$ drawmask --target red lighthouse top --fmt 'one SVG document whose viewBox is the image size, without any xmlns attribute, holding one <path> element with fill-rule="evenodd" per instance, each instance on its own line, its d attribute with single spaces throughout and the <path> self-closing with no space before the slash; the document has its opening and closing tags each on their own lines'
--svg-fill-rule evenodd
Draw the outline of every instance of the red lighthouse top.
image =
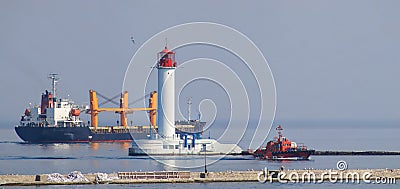
<svg viewBox="0 0 400 189">
<path fill-rule="evenodd" d="M 175 68 L 176 67 L 175 54 L 173 51 L 168 50 L 167 46 L 165 46 L 165 49 L 158 53 L 158 58 L 157 56 L 158 62 L 157 67 Z"/>
</svg>

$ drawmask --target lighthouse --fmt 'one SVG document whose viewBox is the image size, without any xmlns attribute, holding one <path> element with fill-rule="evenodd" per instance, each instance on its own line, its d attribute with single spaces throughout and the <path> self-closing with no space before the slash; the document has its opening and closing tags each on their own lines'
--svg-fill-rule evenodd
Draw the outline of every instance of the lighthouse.
<svg viewBox="0 0 400 189">
<path fill-rule="evenodd" d="M 129 149 L 129 155 L 179 155 L 177 154 L 186 155 L 201 155 L 206 149 L 207 153 L 212 152 L 216 154 L 241 153 L 242 149 L 236 144 L 222 144 L 214 139 L 203 139 L 196 137 L 193 133 L 192 135 L 185 133 L 181 136 L 181 130 L 176 133 L 175 126 L 175 68 L 176 70 L 175 52 L 168 50 L 167 46 L 161 52 L 157 53 L 157 62 L 156 67 L 158 71 L 158 77 L 157 114 L 156 116 L 158 128 L 158 135 L 144 139 L 135 139 L 132 144 L 132 148 Z M 180 125 L 180 128 L 192 128 L 194 121 L 189 119 L 190 120 L 186 122 L 191 126 L 187 127 Z M 187 140 L 192 140 L 192 144 L 188 144 Z M 190 106 L 191 102 L 191 98 L 188 103 Z M 200 125 L 200 118 L 198 122 Z"/>
<path fill-rule="evenodd" d="M 157 59 L 158 79 L 158 101 L 157 118 L 158 132 L 161 137 L 165 139 L 173 139 L 175 134 L 175 88 L 175 75 L 174 73 L 176 68 L 175 55 L 173 51 L 168 50 L 167 46 L 165 46 L 165 49 L 158 53 Z"/>
</svg>

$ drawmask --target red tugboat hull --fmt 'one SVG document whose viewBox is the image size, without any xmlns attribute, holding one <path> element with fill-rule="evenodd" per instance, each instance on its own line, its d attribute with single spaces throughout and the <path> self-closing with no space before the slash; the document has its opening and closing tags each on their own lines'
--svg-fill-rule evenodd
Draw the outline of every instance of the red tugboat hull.
<svg viewBox="0 0 400 189">
<path fill-rule="evenodd" d="M 260 150 L 258 151 L 254 152 L 253 156 L 260 159 L 271 160 L 308 160 L 310 156 L 311 155 L 316 151 L 314 150 L 307 150 L 288 152 L 273 152 Z"/>
</svg>

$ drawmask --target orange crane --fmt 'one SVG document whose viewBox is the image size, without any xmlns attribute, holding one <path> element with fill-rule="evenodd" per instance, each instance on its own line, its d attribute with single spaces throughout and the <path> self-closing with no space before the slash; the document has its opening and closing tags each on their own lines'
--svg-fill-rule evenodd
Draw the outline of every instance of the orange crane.
<svg viewBox="0 0 400 189">
<path fill-rule="evenodd" d="M 98 126 L 98 114 L 101 112 L 109 111 L 119 113 L 120 115 L 120 121 L 122 126 L 126 129 L 127 127 L 127 114 L 133 113 L 136 111 L 149 111 L 150 124 L 155 128 L 156 124 L 157 99 L 157 93 L 158 92 L 154 91 L 150 94 L 149 103 L 149 107 L 147 108 L 129 108 L 128 105 L 128 93 L 129 92 L 125 91 L 121 94 L 120 103 L 120 107 L 118 108 L 99 108 L 97 95 L 97 91 L 91 90 L 89 91 L 90 95 L 90 107 L 91 121 L 92 125 L 96 130 Z"/>
</svg>

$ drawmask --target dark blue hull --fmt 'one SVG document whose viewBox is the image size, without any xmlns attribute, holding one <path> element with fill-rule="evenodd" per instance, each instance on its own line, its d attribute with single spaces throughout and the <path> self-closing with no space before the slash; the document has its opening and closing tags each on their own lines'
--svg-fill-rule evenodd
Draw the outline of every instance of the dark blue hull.
<svg viewBox="0 0 400 189">
<path fill-rule="evenodd" d="M 94 132 L 88 127 L 15 127 L 15 130 L 18 136 L 23 140 L 27 142 L 39 143 L 54 142 L 131 142 L 133 139 L 129 131 L 127 130 L 122 130 L 114 131 L 103 133 L 98 133 Z"/>
</svg>

